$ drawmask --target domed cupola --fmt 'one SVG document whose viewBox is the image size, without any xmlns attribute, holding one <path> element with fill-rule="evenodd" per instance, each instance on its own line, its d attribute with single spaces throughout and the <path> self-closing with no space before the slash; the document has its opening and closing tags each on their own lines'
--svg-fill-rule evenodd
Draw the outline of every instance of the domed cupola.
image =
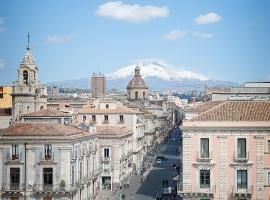
<svg viewBox="0 0 270 200">
<path fill-rule="evenodd" d="M 148 87 L 145 81 L 141 76 L 140 71 L 140 67 L 137 65 L 135 69 L 135 73 L 134 77 L 130 80 L 127 87 L 128 99 L 129 100 L 146 100 L 148 97 Z"/>
<path fill-rule="evenodd" d="M 129 85 L 128 83 L 127 89 L 148 89 L 148 87 L 145 81 L 141 76 L 140 71 L 140 67 L 137 65 L 135 69 L 135 74 L 132 80 L 130 80 Z"/>
</svg>

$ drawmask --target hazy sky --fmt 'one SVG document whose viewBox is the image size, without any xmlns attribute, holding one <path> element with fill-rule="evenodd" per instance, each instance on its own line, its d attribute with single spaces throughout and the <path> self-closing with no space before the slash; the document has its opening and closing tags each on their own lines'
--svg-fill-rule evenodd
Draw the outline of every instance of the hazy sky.
<svg viewBox="0 0 270 200">
<path fill-rule="evenodd" d="M 213 79 L 234 81 L 238 82 L 260 80 L 265 81 L 270 79 L 270 0 L 264 0 L 257 1 L 251 0 L 172 0 L 168 1 L 150 0 L 124 1 L 105 1 L 83 0 L 79 1 L 55 0 L 38 1 L 34 0 L 21 1 L 0 0 L 0 85 L 11 84 L 17 77 L 17 69 L 24 55 L 27 41 L 27 32 L 31 34 L 31 50 L 34 54 L 39 68 L 40 79 L 44 82 L 58 80 L 78 79 L 89 76 L 94 72 L 100 72 L 107 73 L 128 65 L 134 60 L 151 58 L 164 60 L 176 69 L 187 70 L 205 75 Z"/>
</svg>

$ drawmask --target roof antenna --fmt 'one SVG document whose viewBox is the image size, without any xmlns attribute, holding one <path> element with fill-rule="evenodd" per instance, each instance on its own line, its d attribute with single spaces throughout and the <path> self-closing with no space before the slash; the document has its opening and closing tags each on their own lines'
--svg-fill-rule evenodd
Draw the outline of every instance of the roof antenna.
<svg viewBox="0 0 270 200">
<path fill-rule="evenodd" d="M 29 50 L 30 50 L 30 43 L 29 45 L 30 41 L 30 34 L 28 33 L 27 35 L 28 41 L 26 49 Z"/>
</svg>

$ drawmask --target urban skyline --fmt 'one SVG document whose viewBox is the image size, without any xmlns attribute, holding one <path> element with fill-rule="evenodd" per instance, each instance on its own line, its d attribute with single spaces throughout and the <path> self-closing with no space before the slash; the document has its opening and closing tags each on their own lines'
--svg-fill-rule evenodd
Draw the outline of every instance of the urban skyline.
<svg viewBox="0 0 270 200">
<path fill-rule="evenodd" d="M 268 21 L 269 17 L 269 1 L 261 1 L 255 4 L 251 1 L 223 1 L 219 2 L 209 1 L 200 2 L 190 1 L 147 1 L 93 1 L 89 2 L 83 1 L 79 4 L 69 1 L 49 1 L 39 3 L 33 1 L 12 3 L 2 0 L 0 10 L 0 76 L 2 85 L 11 85 L 16 78 L 16 69 L 21 60 L 27 44 L 26 34 L 31 33 L 31 50 L 36 57 L 40 72 L 40 79 L 44 82 L 85 78 L 86 74 L 90 75 L 97 70 L 107 74 L 137 61 L 151 58 L 163 60 L 178 70 L 186 70 L 207 76 L 211 79 L 232 81 L 239 83 L 246 81 L 269 81 L 269 41 L 267 37 L 269 33 Z M 122 12 L 126 9 L 131 12 Z"/>
</svg>

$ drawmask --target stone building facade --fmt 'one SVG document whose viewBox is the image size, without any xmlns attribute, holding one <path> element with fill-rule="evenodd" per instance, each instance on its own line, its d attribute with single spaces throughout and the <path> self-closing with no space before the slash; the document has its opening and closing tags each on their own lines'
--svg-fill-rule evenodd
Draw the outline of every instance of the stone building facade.
<svg viewBox="0 0 270 200">
<path fill-rule="evenodd" d="M 183 182 L 179 184 L 178 193 L 184 199 L 229 199 L 233 200 L 252 199 L 256 199 L 261 200 L 270 198 L 270 175 L 269 171 L 270 163 L 270 101 L 227 101 L 201 114 L 189 121 L 184 121 L 183 126 Z"/>
<path fill-rule="evenodd" d="M 126 127 L 130 131 L 134 134 L 132 134 L 133 164 L 133 169 L 136 170 L 140 168 L 143 162 L 144 156 L 145 155 L 144 148 L 144 124 L 143 113 L 129 108 L 109 99 L 105 99 L 98 101 L 93 104 L 84 106 L 78 114 L 76 121 L 78 124 L 82 123 L 100 125 L 122 125 Z"/>
<path fill-rule="evenodd" d="M 99 187 L 98 177 L 100 173 L 100 168 L 98 160 L 98 146 L 93 134 L 81 130 L 71 126 L 55 123 L 47 123 L 37 122 L 33 123 L 17 122 L 8 128 L 1 130 L 0 151 L 0 195 L 1 199 L 6 200 L 11 199 L 16 200 L 24 199 L 39 200 L 44 199 L 48 200 L 57 199 L 72 199 L 74 200 L 94 198 L 97 194 L 97 190 Z"/>
</svg>

